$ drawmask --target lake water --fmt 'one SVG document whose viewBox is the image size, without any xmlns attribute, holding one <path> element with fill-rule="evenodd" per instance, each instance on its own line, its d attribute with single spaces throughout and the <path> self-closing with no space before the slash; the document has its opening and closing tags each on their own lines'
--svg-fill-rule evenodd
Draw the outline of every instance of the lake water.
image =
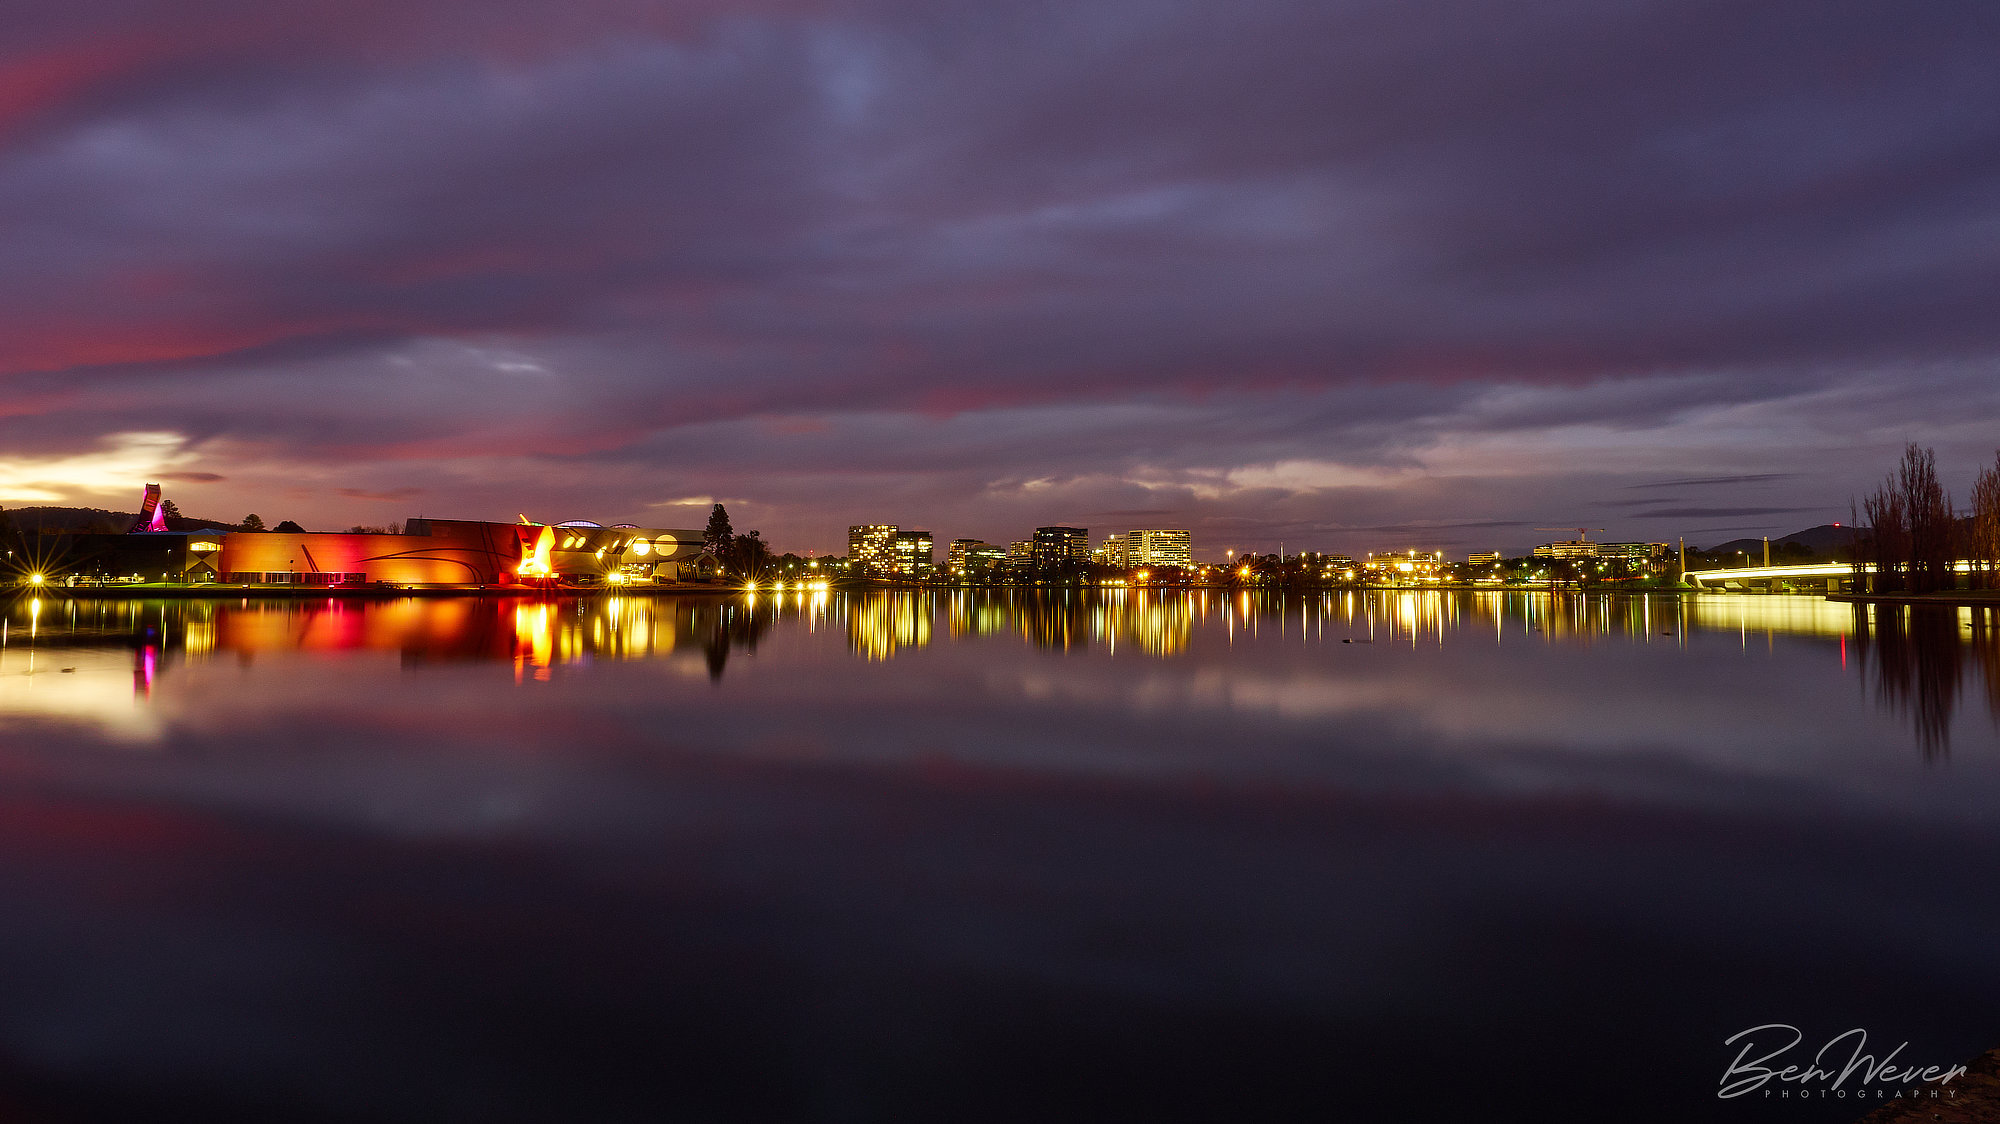
<svg viewBox="0 0 2000 1124">
<path fill-rule="evenodd" d="M 1617 598 L 1484 593 L 999 593 L 262 603 L 13 601 L 0 628 L 0 1117 L 447 1120 L 1852 1120 L 1878 1102 L 1856 1086 L 1718 1099 L 1731 1034 L 1765 1023 L 1798 1026 L 1805 1052 L 1854 1027 L 1907 1063 L 1957 1062 L 2000 1043 L 2000 734 L 2000 633 L 1986 610 L 1881 613 L 1799 597 Z"/>
</svg>

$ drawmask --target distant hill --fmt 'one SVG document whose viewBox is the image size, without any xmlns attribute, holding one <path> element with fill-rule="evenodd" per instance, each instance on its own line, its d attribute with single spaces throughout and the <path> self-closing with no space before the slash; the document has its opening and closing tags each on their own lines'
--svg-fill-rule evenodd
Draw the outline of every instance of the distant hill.
<svg viewBox="0 0 2000 1124">
<path fill-rule="evenodd" d="M 1866 532 L 1866 528 L 1829 524 L 1810 528 L 1771 540 L 1774 555 L 1782 552 L 1788 555 L 1804 554 L 1816 558 L 1837 559 Z M 1725 555 L 1740 552 L 1761 554 L 1763 546 L 1762 538 L 1739 538 L 1708 548 L 1703 553 Z"/>
<path fill-rule="evenodd" d="M 88 533 L 122 533 L 128 531 L 138 518 L 138 513 L 109 511 L 104 509 L 48 506 L 4 508 L 4 515 L 21 533 L 33 533 L 37 528 L 48 531 Z M 228 522 L 187 517 L 183 516 L 173 520 L 171 530 L 232 530 L 236 525 Z"/>
</svg>

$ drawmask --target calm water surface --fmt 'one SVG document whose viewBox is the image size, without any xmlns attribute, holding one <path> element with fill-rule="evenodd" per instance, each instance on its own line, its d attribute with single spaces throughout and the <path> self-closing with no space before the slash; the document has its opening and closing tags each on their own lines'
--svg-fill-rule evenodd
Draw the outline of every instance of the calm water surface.
<svg viewBox="0 0 2000 1124">
<path fill-rule="evenodd" d="M 1955 1062 L 2000 1043 L 2000 735 L 2000 633 L 1985 610 L 1881 613 L 1791 596 L 1638 599 L 1448 594 L 998 594 L 255 603 L 14 601 L 0 614 L 0 1116 L 85 1121 L 168 1117 L 409 1120 L 1767 1120 L 1852 1120 L 1873 1098 L 1716 1099 L 1732 1033 L 1766 1022 L 1795 1024 L 1814 1045 L 1853 1027 L 1912 1062 Z"/>
</svg>

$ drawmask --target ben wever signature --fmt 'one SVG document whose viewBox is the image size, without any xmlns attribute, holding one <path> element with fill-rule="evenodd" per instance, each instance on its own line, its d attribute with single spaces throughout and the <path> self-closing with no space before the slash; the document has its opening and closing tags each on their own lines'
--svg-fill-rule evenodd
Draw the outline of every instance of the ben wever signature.
<svg viewBox="0 0 2000 1124">
<path fill-rule="evenodd" d="M 1948 1083 L 1966 1072 L 1965 1065 L 1927 1066 L 1899 1063 L 1898 1056 L 1909 1044 L 1904 1042 L 1880 1057 L 1864 1052 L 1868 1043 L 1865 1029 L 1855 1028 L 1836 1035 L 1819 1048 L 1808 1063 L 1777 1064 L 1805 1040 L 1802 1031 L 1788 1024 L 1772 1023 L 1748 1028 L 1726 1039 L 1725 1046 L 1743 1045 L 1723 1074 L 1717 1096 L 1726 1100 L 1761 1091 L 1765 1097 L 1862 1097 L 1873 1093 L 1880 1097 L 1922 1095 L 1941 1099 L 1957 1095 Z M 1918 1090 L 1917 1086 L 1934 1082 L 1941 1088 Z"/>
</svg>

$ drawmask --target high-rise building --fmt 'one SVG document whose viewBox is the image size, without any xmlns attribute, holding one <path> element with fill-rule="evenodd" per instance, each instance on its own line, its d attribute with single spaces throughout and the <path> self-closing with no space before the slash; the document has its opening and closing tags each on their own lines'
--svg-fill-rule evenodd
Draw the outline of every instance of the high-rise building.
<svg viewBox="0 0 2000 1124">
<path fill-rule="evenodd" d="M 899 528 L 894 525 L 852 525 L 849 532 L 848 555 L 848 568 L 851 573 L 886 572 L 894 561 L 895 545 Z"/>
<path fill-rule="evenodd" d="M 1597 548 L 1596 556 L 1600 558 L 1631 563 L 1639 563 L 1657 559 L 1664 559 L 1668 551 L 1668 543 L 1624 542 L 1603 542 L 1595 544 Z"/>
<path fill-rule="evenodd" d="M 960 577 L 980 574 L 990 571 L 1008 558 L 1009 554 L 1008 548 L 991 544 L 975 539 L 957 539 L 950 544 L 948 556 L 948 571 L 951 575 Z"/>
<path fill-rule="evenodd" d="M 1033 539 L 1033 561 L 1037 568 L 1089 560 L 1088 529 L 1062 526 L 1036 528 Z"/>
<path fill-rule="evenodd" d="M 971 539 L 955 539 L 949 544 L 947 559 L 947 572 L 955 576 L 966 573 L 966 559 L 969 552 L 974 549 L 987 546 L 983 540 Z"/>
<path fill-rule="evenodd" d="M 1125 536 L 1127 566 L 1171 566 L 1186 567 L 1191 565 L 1190 534 L 1187 530 L 1130 530 Z"/>
<path fill-rule="evenodd" d="M 893 572 L 900 576 L 913 577 L 927 575 L 933 567 L 933 538 L 930 532 L 918 530 L 898 530 L 894 538 L 894 553 Z"/>
<path fill-rule="evenodd" d="M 1104 539 L 1094 556 L 1095 560 L 1108 565 L 1122 568 L 1127 565 L 1127 541 L 1125 535 L 1113 533 Z"/>
</svg>

